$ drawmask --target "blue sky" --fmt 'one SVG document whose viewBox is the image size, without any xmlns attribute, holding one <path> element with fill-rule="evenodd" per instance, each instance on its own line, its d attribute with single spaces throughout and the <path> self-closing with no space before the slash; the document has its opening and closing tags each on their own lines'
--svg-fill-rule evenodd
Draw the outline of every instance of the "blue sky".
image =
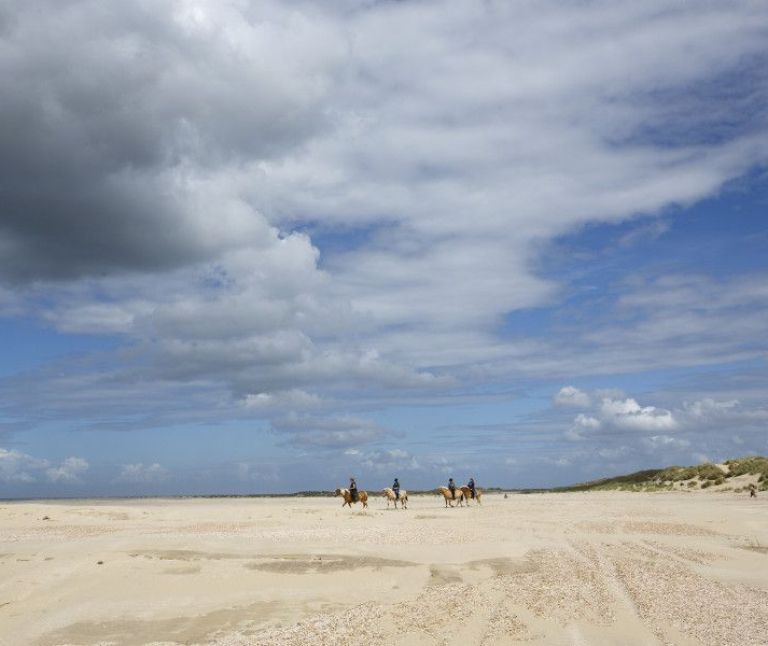
<svg viewBox="0 0 768 646">
<path fill-rule="evenodd" d="M 655 466 L 768 453 L 768 166 L 768 10 L 759 3 L 571 3 L 327 2 L 127 2 L 108 6 L 83 0 L 38 11 L 22 1 L 1 8 L 0 213 L 0 497 L 270 492 L 334 488 L 354 474 L 363 487 L 382 488 L 396 476 L 409 488 L 431 488 L 451 477 L 502 487 L 552 486 Z"/>
</svg>

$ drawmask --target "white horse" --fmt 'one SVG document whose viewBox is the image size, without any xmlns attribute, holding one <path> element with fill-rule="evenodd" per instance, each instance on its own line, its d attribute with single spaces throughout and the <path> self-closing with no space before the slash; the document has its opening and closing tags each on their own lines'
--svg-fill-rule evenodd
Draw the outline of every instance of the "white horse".
<svg viewBox="0 0 768 646">
<path fill-rule="evenodd" d="M 382 490 L 382 496 L 387 499 L 387 508 L 389 508 L 390 502 L 394 503 L 395 510 L 397 508 L 398 499 L 403 509 L 407 509 L 407 505 L 408 499 L 407 491 L 401 489 L 398 498 L 392 488 L 386 488 Z"/>
</svg>

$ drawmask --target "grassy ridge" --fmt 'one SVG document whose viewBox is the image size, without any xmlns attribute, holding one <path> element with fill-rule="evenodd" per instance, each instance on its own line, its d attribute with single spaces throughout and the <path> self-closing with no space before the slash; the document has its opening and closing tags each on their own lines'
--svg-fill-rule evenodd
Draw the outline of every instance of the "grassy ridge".
<svg viewBox="0 0 768 646">
<path fill-rule="evenodd" d="M 625 475 L 601 479 L 564 487 L 555 488 L 550 491 L 572 492 L 577 491 L 612 490 L 648 491 L 672 490 L 684 488 L 691 489 L 704 489 L 727 484 L 730 479 L 746 474 L 758 476 L 758 489 L 768 491 L 768 458 L 760 456 L 751 456 L 737 459 L 725 460 L 723 467 L 710 463 L 705 463 L 693 466 L 672 466 L 660 469 L 645 470 Z"/>
</svg>

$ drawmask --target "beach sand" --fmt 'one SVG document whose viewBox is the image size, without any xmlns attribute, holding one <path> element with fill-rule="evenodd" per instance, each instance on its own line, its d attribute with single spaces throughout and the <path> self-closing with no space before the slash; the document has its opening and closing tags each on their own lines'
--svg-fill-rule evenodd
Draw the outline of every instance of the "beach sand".
<svg viewBox="0 0 768 646">
<path fill-rule="evenodd" d="M 0 503 L 0 642 L 3 646 L 79 644 L 195 644 L 238 645 L 313 644 L 480 645 L 523 644 L 604 645 L 701 644 L 768 644 L 768 494 L 750 501 L 745 493 L 592 493 L 487 495 L 482 507 L 446 509 L 438 496 L 412 497 L 409 510 L 387 510 L 384 500 L 372 497 L 369 511 L 342 509 L 339 498 L 175 499 Z"/>
</svg>

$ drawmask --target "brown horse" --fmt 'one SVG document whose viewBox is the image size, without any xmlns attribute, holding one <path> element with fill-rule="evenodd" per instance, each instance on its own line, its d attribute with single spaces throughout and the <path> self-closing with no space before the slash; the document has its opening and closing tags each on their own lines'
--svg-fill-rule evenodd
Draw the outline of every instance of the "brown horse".
<svg viewBox="0 0 768 646">
<path fill-rule="evenodd" d="M 453 507 L 452 501 L 454 500 L 458 501 L 459 506 L 463 506 L 464 493 L 461 489 L 457 487 L 455 491 L 456 495 L 455 499 L 453 497 L 450 488 L 443 486 L 438 487 L 438 491 L 443 495 L 446 507 Z"/>
<path fill-rule="evenodd" d="M 390 502 L 393 502 L 396 510 L 398 501 L 400 502 L 402 509 L 407 509 L 408 496 L 406 490 L 401 489 L 400 492 L 399 498 L 397 498 L 392 488 L 386 488 L 382 490 L 382 496 L 387 499 L 387 506 L 389 509 Z"/>
<path fill-rule="evenodd" d="M 344 500 L 342 507 L 349 504 L 350 510 L 352 507 L 352 497 L 350 493 L 349 489 L 343 488 L 337 488 L 335 491 L 335 496 L 342 496 Z M 363 491 L 358 491 L 358 498 L 356 502 L 361 502 L 364 509 L 368 507 L 367 500 L 368 502 L 368 496 L 367 492 Z"/>
<path fill-rule="evenodd" d="M 460 488 L 468 505 L 470 500 L 472 497 L 471 489 L 467 486 L 460 487 Z M 476 488 L 476 495 L 475 499 L 478 504 L 481 504 L 481 500 L 482 492 Z"/>
</svg>

